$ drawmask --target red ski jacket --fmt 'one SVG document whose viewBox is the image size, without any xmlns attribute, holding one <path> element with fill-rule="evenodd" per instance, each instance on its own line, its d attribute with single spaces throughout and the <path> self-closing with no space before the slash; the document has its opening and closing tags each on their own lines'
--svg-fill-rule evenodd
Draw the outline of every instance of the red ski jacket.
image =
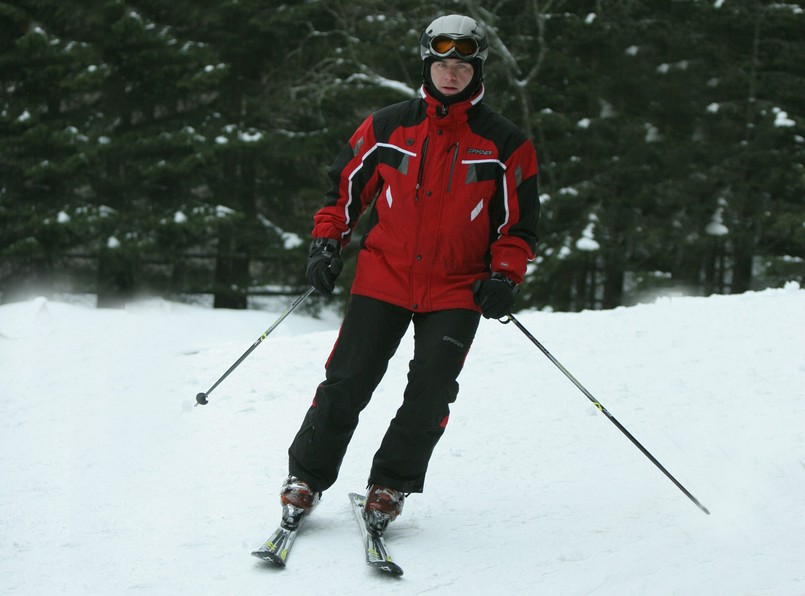
<svg viewBox="0 0 805 596">
<path fill-rule="evenodd" d="M 480 310 L 473 300 L 472 283 L 500 271 L 517 283 L 523 282 L 527 262 L 534 259 L 539 209 L 536 154 L 532 143 L 515 125 L 482 103 L 483 87 L 475 97 L 446 108 L 422 89 L 420 98 L 388 106 L 370 115 L 358 128 L 329 171 L 332 187 L 326 195 L 325 206 L 314 215 L 313 237 L 334 238 L 346 246 L 362 212 L 374 202 L 367 233 L 363 236 L 351 292 L 391 303 L 418 312 L 457 308 Z"/>
</svg>

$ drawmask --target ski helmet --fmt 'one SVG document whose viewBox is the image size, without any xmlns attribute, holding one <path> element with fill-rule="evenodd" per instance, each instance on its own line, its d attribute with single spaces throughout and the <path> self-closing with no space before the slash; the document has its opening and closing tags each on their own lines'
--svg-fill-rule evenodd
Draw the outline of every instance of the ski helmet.
<svg viewBox="0 0 805 596">
<path fill-rule="evenodd" d="M 423 63 L 423 80 L 428 93 L 440 100 L 446 106 L 469 98 L 480 89 L 483 78 L 483 65 L 488 56 L 488 43 L 486 33 L 479 23 L 470 17 L 454 14 L 437 18 L 425 28 L 420 38 L 420 52 Z M 449 58 L 470 62 L 474 69 L 473 78 L 465 90 L 459 94 L 451 96 L 444 96 L 434 87 L 430 74 L 431 64 L 435 61 Z"/>
<path fill-rule="evenodd" d="M 436 19 L 425 28 L 420 39 L 420 48 L 421 58 L 425 60 L 430 57 L 443 58 L 455 58 L 468 61 L 478 58 L 482 63 L 488 56 L 488 43 L 485 31 L 474 19 L 461 15 L 448 15 Z"/>
</svg>

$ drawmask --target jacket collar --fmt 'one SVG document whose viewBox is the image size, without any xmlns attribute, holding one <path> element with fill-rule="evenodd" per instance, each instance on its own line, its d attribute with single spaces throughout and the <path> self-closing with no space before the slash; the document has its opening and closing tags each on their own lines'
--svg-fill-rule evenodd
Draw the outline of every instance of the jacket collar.
<svg viewBox="0 0 805 596">
<path fill-rule="evenodd" d="M 485 91 L 483 84 L 476 94 L 468 99 L 445 107 L 440 101 L 428 93 L 424 85 L 420 89 L 420 93 L 427 106 L 427 115 L 439 122 L 444 122 L 444 123 L 467 119 L 467 111 L 482 101 Z"/>
</svg>

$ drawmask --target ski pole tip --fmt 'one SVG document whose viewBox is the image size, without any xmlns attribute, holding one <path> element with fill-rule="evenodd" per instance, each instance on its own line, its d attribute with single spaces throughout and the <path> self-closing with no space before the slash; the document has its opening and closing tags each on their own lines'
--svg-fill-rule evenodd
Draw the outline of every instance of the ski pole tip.
<svg viewBox="0 0 805 596">
<path fill-rule="evenodd" d="M 197 394 L 196 398 L 197 404 L 206 405 L 208 402 L 208 394 L 203 392 L 201 392 Z"/>
<path fill-rule="evenodd" d="M 708 515 L 710 515 L 710 513 L 709 509 L 696 499 L 692 497 L 691 498 L 691 499 L 696 506 L 703 512 Z"/>
</svg>

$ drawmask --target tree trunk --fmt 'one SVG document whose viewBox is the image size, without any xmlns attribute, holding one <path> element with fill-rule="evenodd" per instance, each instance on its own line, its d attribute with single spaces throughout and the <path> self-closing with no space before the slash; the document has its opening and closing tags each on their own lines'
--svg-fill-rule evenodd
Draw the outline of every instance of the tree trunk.
<svg viewBox="0 0 805 596">
<path fill-rule="evenodd" d="M 734 252 L 732 278 L 731 293 L 736 294 L 745 292 L 751 290 L 752 282 L 752 267 L 753 255 L 749 247 L 743 246 L 737 246 Z"/>
<path fill-rule="evenodd" d="M 623 304 L 623 299 L 625 275 L 624 269 L 616 264 L 606 263 L 604 274 L 602 308 L 607 309 L 615 308 Z"/>
<path fill-rule="evenodd" d="M 238 309 L 242 310 L 248 308 L 248 289 L 250 281 L 249 270 L 249 258 L 247 254 L 239 250 L 238 233 L 232 227 L 222 225 L 219 232 L 218 249 L 213 285 L 214 299 L 214 308 Z"/>
</svg>

